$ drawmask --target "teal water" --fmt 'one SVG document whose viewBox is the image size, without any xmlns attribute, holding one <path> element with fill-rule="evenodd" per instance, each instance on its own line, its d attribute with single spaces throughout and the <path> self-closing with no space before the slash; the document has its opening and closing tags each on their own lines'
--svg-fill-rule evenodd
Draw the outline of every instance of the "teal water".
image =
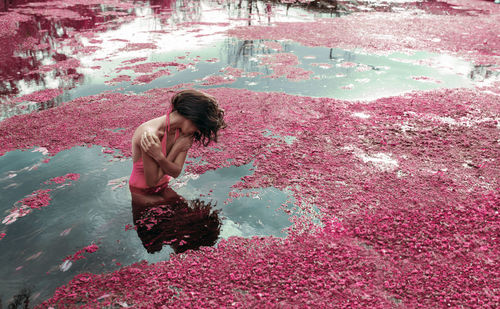
<svg viewBox="0 0 500 309">
<path fill-rule="evenodd" d="M 273 91 L 305 96 L 324 97 L 353 100 L 366 100 L 395 95 L 414 90 L 427 90 L 441 88 L 472 86 L 473 82 L 467 75 L 473 68 L 468 62 L 455 57 L 426 52 L 418 52 L 413 54 L 397 53 L 386 55 L 367 54 L 361 50 L 348 50 L 320 47 L 307 47 L 296 43 L 275 41 L 283 46 L 283 51 L 277 51 L 264 46 L 265 40 L 244 41 L 232 38 L 228 38 L 195 52 L 202 59 L 193 68 L 178 72 L 173 68 L 173 75 L 161 77 L 146 85 L 134 85 L 129 82 L 123 82 L 113 86 L 108 86 L 98 79 L 68 92 L 69 98 L 73 98 L 95 94 L 105 91 L 133 92 L 138 93 L 160 87 L 169 87 L 184 83 L 192 83 L 199 88 L 223 87 L 242 88 L 258 91 Z M 296 81 L 285 77 L 275 78 L 263 77 L 274 73 L 270 65 L 261 65 L 260 60 L 265 56 L 278 53 L 291 53 L 297 56 L 300 63 L 296 67 L 312 72 L 310 79 Z M 240 68 L 245 72 L 258 72 L 262 74 L 255 77 L 239 77 L 235 82 L 218 85 L 203 85 L 203 78 L 213 75 L 224 75 L 220 71 L 228 67 Z M 181 50 L 159 54 L 152 53 L 147 61 L 164 62 L 173 61 L 175 57 L 185 55 L 185 51 Z M 133 77 L 135 73 L 130 71 L 112 72 L 120 64 L 111 62 L 104 65 L 101 72 L 108 72 L 112 78 L 122 74 L 129 74 Z M 354 63 L 354 67 L 342 67 L 345 62 Z M 207 59 L 217 58 L 217 62 L 206 62 Z M 424 76 L 429 80 L 419 80 L 413 79 Z M 332 67 L 324 67 L 313 64 L 326 64 Z M 442 66 L 442 61 L 449 63 Z"/>
<path fill-rule="evenodd" d="M 144 260 L 155 262 L 168 259 L 173 250 L 167 245 L 160 252 L 148 254 L 135 230 L 124 230 L 127 224 L 133 225 L 130 193 L 126 182 L 132 167 L 130 159 L 120 160 L 102 152 L 102 147 L 77 147 L 59 153 L 47 163 L 41 163 L 46 157 L 41 152 L 23 151 L 14 151 L 0 157 L 0 193 L 2 200 L 0 207 L 1 220 L 7 217 L 15 203 L 35 191 L 41 189 L 53 189 L 51 204 L 19 218 L 15 222 L 0 224 L 0 233 L 6 233 L 5 238 L 0 241 L 0 278 L 1 297 L 16 295 L 23 287 L 32 290 L 32 300 L 47 298 L 59 286 L 81 272 L 101 273 L 116 270 L 121 265 L 127 265 Z M 259 189 L 248 197 L 244 196 L 227 201 L 231 187 L 243 177 L 251 174 L 251 165 L 231 167 L 208 172 L 195 179 L 189 175 L 183 174 L 171 184 L 176 192 L 187 200 L 198 199 L 215 204 L 214 209 L 219 209 L 222 226 L 219 239 L 235 236 L 250 237 L 255 235 L 285 237 L 285 229 L 290 225 L 289 216 L 276 207 L 288 201 L 289 197 L 287 193 L 273 188 Z M 99 248 L 95 253 L 85 253 L 86 258 L 63 265 L 63 258 L 92 243 L 98 244 Z M 79 173 L 81 177 L 68 186 L 59 187 L 55 184 L 44 184 L 48 179 L 68 173 Z"/>
</svg>

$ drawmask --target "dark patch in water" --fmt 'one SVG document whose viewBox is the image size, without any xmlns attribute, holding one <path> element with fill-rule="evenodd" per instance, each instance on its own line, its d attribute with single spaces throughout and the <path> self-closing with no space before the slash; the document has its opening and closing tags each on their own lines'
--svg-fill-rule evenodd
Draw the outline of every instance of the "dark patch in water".
<svg viewBox="0 0 500 309">
<path fill-rule="evenodd" d="M 494 67 L 491 65 L 474 65 L 473 69 L 472 69 L 468 75 L 468 77 L 472 80 L 477 81 L 481 81 L 486 79 L 495 78 L 500 76 L 500 71 L 495 71 L 490 69 Z"/>
</svg>

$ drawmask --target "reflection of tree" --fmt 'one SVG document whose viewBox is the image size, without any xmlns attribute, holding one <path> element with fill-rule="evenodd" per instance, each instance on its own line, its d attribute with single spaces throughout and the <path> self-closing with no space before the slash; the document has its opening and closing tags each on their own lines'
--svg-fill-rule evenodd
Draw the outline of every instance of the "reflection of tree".
<svg viewBox="0 0 500 309">
<path fill-rule="evenodd" d="M 44 89 L 49 81 L 53 84 L 55 78 L 60 87 L 68 89 L 73 87 L 84 78 L 74 68 L 58 68 L 48 71 L 38 70 L 48 62 L 57 62 L 66 60 L 68 56 L 59 52 L 61 41 L 71 39 L 74 31 L 103 29 L 98 26 L 105 22 L 116 18 L 116 16 L 99 15 L 110 8 L 98 6 L 75 5 L 65 9 L 75 12 L 84 18 L 75 19 L 67 18 L 56 18 L 44 15 L 43 10 L 32 15 L 29 7 L 16 8 L 15 6 L 29 1 L 14 1 L 10 7 L 12 11 L 26 12 L 30 17 L 30 21 L 23 21 L 19 23 L 14 33 L 0 38 L 0 45 L 2 49 L 0 56 L 0 102 L 14 96 L 21 94 L 21 88 L 36 89 Z M 51 103 L 39 105 L 42 108 L 49 107 Z"/>
<path fill-rule="evenodd" d="M 145 248 L 150 253 L 154 253 L 160 251 L 165 244 L 170 245 L 176 253 L 180 253 L 190 249 L 197 249 L 202 246 L 213 246 L 216 242 L 220 232 L 221 222 L 218 216 L 218 211 L 213 211 L 211 203 L 206 203 L 198 199 L 188 201 L 181 197 L 172 189 L 168 187 L 159 192 L 147 194 L 132 192 L 132 206 L 133 218 L 137 233 Z"/>
<path fill-rule="evenodd" d="M 123 13 L 130 15 L 138 14 L 137 10 L 122 9 L 104 5 L 87 5 L 83 4 L 71 5 L 62 9 L 50 2 L 44 1 L 37 1 L 31 5 L 32 0 L 7 0 L 13 3 L 2 7 L 12 13 L 20 13 L 29 16 L 30 21 L 23 21 L 18 23 L 16 31 L 0 37 L 0 45 L 2 49 L 0 56 L 0 103 L 29 92 L 44 89 L 50 85 L 56 85 L 60 88 L 71 89 L 83 80 L 83 75 L 77 72 L 75 68 L 56 67 L 50 70 L 43 70 L 44 65 L 65 60 L 67 56 L 58 51 L 65 49 L 67 54 L 68 42 L 74 43 L 69 54 L 79 52 L 79 43 L 75 38 L 75 34 L 86 31 L 92 32 L 105 31 L 118 28 L 122 22 L 126 22 L 128 19 L 118 19 L 119 15 L 112 12 Z M 137 1 L 137 7 L 146 6 L 151 8 L 155 17 L 159 19 L 161 23 L 166 25 L 201 20 L 201 6 L 200 1 L 177 0 L 149 0 L 149 2 Z M 56 9 L 64 15 L 64 11 L 78 13 L 59 18 L 50 15 L 50 9 Z M 53 100 L 45 104 L 38 105 L 41 108 L 49 107 L 57 103 Z"/>
<path fill-rule="evenodd" d="M 149 0 L 149 4 L 152 9 L 155 18 L 159 20 L 161 24 L 165 25 L 182 23 L 185 22 L 193 22 L 200 21 L 202 16 L 201 1 L 175 0 Z M 142 3 L 145 1 L 135 1 L 138 3 Z"/>
<path fill-rule="evenodd" d="M 267 67 L 260 65 L 258 59 L 255 57 L 262 55 L 266 55 L 276 53 L 276 51 L 268 47 L 264 44 L 268 40 L 241 40 L 234 38 L 227 38 L 223 49 L 221 52 L 227 55 L 228 65 L 232 67 L 241 69 L 247 72 L 262 72 L 266 74 L 270 73 Z M 287 43 L 280 42 L 283 47 L 283 52 L 287 52 L 289 48 Z"/>
<path fill-rule="evenodd" d="M 468 77 L 473 80 L 482 81 L 482 80 L 500 76 L 500 72 L 496 72 L 491 70 L 491 65 L 474 65 L 474 68 L 469 72 Z"/>
</svg>

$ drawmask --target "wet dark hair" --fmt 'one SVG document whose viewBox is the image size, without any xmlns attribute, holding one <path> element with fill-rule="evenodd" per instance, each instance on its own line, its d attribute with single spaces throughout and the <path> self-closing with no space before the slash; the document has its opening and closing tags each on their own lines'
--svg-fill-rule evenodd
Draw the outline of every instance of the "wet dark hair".
<svg viewBox="0 0 500 309">
<path fill-rule="evenodd" d="M 181 253 L 189 249 L 197 250 L 202 246 L 213 246 L 217 241 L 222 223 L 219 217 L 219 211 L 213 209 L 214 205 L 205 202 L 198 199 L 187 201 L 177 195 L 176 196 L 160 204 L 148 206 L 144 209 L 141 205 L 133 205 L 133 212 L 136 210 L 134 221 L 138 235 L 148 253 L 154 253 L 160 251 L 164 245 L 170 245 L 175 253 Z M 142 211 L 141 215 L 136 211 Z"/>
<path fill-rule="evenodd" d="M 191 89 L 181 91 L 174 95 L 172 99 L 172 111 L 176 111 L 185 118 L 191 120 L 198 129 L 199 131 L 194 134 L 194 140 L 198 142 L 204 146 L 208 146 L 212 141 L 217 143 L 218 131 L 226 127 L 227 126 L 224 120 L 224 111 L 219 107 L 217 102 L 214 97 L 200 91 Z"/>
</svg>

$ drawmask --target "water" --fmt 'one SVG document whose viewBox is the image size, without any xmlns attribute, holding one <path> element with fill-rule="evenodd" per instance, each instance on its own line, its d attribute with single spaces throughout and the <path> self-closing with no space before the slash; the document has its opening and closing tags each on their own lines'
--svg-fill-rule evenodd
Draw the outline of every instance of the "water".
<svg viewBox="0 0 500 309">
<path fill-rule="evenodd" d="M 469 87 L 499 75 L 484 67 L 475 67 L 465 60 L 448 55 L 424 52 L 379 54 L 369 54 L 362 50 L 303 46 L 289 41 L 259 40 L 244 40 L 228 37 L 225 31 L 234 27 L 248 25 L 269 25 L 283 21 L 301 21 L 333 17 L 350 12 L 347 0 L 343 8 L 321 7 L 315 3 L 306 10 L 298 6 L 273 3 L 270 11 L 264 2 L 218 2 L 205 0 L 192 2 L 170 1 L 153 1 L 137 2 L 140 6 L 81 5 L 68 3 L 57 19 L 45 14 L 33 15 L 30 11 L 40 2 L 18 1 L 14 9 L 26 16 L 12 33 L 0 33 L 0 120 L 14 116 L 52 108 L 76 98 L 109 91 L 139 93 L 158 87 L 167 87 L 185 83 L 200 88 L 222 87 L 243 88 L 258 91 L 276 91 L 299 95 L 355 100 L 366 100 L 395 95 L 415 90 L 427 90 L 446 87 Z M 149 255 L 135 230 L 126 230 L 126 225 L 133 225 L 131 199 L 126 182 L 132 167 L 131 159 L 118 159 L 103 153 L 101 147 L 77 148 L 57 153 L 48 163 L 42 163 L 47 157 L 42 151 L 14 151 L 0 157 L 0 217 L 4 222 L 0 227 L 0 233 L 7 233 L 0 241 L 0 299 L 7 300 L 25 288 L 31 290 L 31 301 L 37 303 L 50 296 L 56 288 L 82 272 L 108 272 L 141 260 L 155 262 L 168 259 L 173 249 L 164 245 L 160 252 Z M 214 170 L 199 176 L 184 174 L 171 184 L 174 190 L 188 201 L 198 199 L 215 204 L 223 223 L 219 237 L 266 235 L 286 237 L 285 229 L 290 226 L 289 216 L 277 207 L 282 204 L 293 204 L 288 193 L 272 188 L 235 192 L 231 187 L 243 177 L 252 174 L 251 165 Z M 50 205 L 33 211 L 26 216 L 4 220 L 19 200 L 40 189 L 52 189 Z M 364 8 L 376 10 L 394 10 L 411 5 L 415 11 L 424 10 L 439 14 L 444 4 L 438 1 L 398 1 L 388 6 L 378 6 L 369 1 Z M 159 67 L 147 73 L 119 68 L 144 63 L 173 61 L 186 67 L 178 71 L 179 66 Z M 62 259 L 91 244 L 100 246 L 96 252 L 82 254 L 87 258 L 64 264 Z M 14 99 L 46 89 L 62 89 L 61 94 L 49 99 Z M 79 173 L 81 178 L 66 186 L 43 182 L 68 173 Z M 167 68 L 171 74 L 158 77 L 150 82 L 136 84 L 138 77 L 156 72 Z M 306 74 L 288 78 L 284 75 L 270 78 L 280 69 Z M 151 49 L 127 49 L 128 44 L 155 44 Z M 270 131 L 265 134 L 292 144 L 294 137 L 274 135 Z M 265 63 L 268 58 L 283 63 L 291 56 L 292 62 L 277 68 L 275 64 Z M 121 75 L 129 76 L 124 82 L 109 83 Z M 383 157 L 364 157 L 363 161 L 383 161 Z M 455 14 L 475 14 L 448 7 Z M 210 83 L 208 78 L 216 76 L 222 84 Z M 144 59 L 133 64 L 123 62 L 143 57 Z M 75 59 L 79 60 L 77 65 L 70 63 Z M 239 70 L 224 71 L 229 67 Z"/>
<path fill-rule="evenodd" d="M 0 194 L 3 200 L 0 206 L 1 220 L 5 218 L 17 201 L 39 189 L 54 189 L 50 193 L 52 200 L 49 206 L 37 209 L 11 223 L 0 225 L 0 233 L 7 233 L 6 237 L 0 241 L 0 262 L 2 266 L 0 270 L 2 298 L 11 296 L 27 286 L 34 294 L 39 293 L 39 300 L 50 296 L 54 289 L 68 281 L 77 274 L 83 272 L 101 273 L 118 269 L 120 265 L 127 265 L 144 260 L 155 262 L 168 259 L 173 250 L 165 245 L 159 253 L 148 254 L 135 230 L 125 230 L 126 225 L 133 225 L 130 194 L 126 182 L 131 169 L 131 159 L 117 160 L 108 154 L 103 154 L 101 147 L 82 148 L 78 147 L 57 154 L 47 163 L 41 163 L 46 157 L 41 152 L 23 151 L 13 151 L 0 158 Z M 255 235 L 284 237 L 287 233 L 283 230 L 289 226 L 288 215 L 275 206 L 288 202 L 288 193 L 271 188 L 258 190 L 246 196 L 227 201 L 231 187 L 243 177 L 251 174 L 251 165 L 237 167 L 231 167 L 208 172 L 195 179 L 189 175 L 184 175 L 172 183 L 177 193 L 187 200 L 200 199 L 215 205 L 214 209 L 219 209 L 222 226 L 219 239 L 235 236 L 250 237 Z M 85 259 L 74 261 L 66 271 L 62 259 L 93 243 L 100 247 L 95 253 L 85 253 Z M 59 184 L 44 184 L 48 179 L 68 173 L 80 173 L 80 179 L 67 186 L 59 187 Z"/>
<path fill-rule="evenodd" d="M 424 52 L 381 55 L 368 54 L 362 50 L 344 50 L 336 48 L 308 47 L 286 41 L 242 40 L 227 37 L 225 31 L 241 25 L 266 25 L 284 21 L 305 21 L 327 16 L 320 11 L 305 11 L 298 8 L 274 4 L 269 14 L 261 2 L 242 3 L 242 8 L 231 2 L 220 4 L 209 0 L 181 5 L 173 2 L 168 6 L 145 5 L 133 9 L 117 8 L 106 6 L 69 6 L 65 12 L 70 16 L 56 21 L 42 14 L 33 16 L 31 20 L 19 22 L 19 31 L 13 35 L 0 36 L 0 43 L 4 52 L 1 56 L 0 74 L 3 78 L 0 99 L 0 119 L 53 107 L 78 97 L 101 93 L 105 91 L 138 93 L 157 87 L 166 87 L 185 83 L 198 87 L 223 87 L 246 88 L 258 91 L 278 91 L 292 94 L 353 100 L 378 98 L 395 95 L 414 90 L 426 90 L 445 87 L 468 87 L 478 82 L 474 75 L 477 69 L 468 62 L 450 55 Z M 297 57 L 298 63 L 284 68 L 309 72 L 304 80 L 288 79 L 284 74 L 276 78 L 269 78 L 275 71 L 263 60 L 271 54 L 290 53 Z M 179 66 L 156 68 L 146 73 L 121 68 L 149 62 L 175 62 L 188 66 L 178 71 Z M 42 89 L 64 89 L 62 94 L 52 99 L 15 99 Z M 140 78 L 168 68 L 171 74 L 138 84 Z M 225 83 L 204 85 L 211 76 L 226 78 Z M 243 76 L 236 76 L 222 72 L 227 67 L 241 69 Z M 136 50 L 126 44 L 150 44 L 153 48 Z M 108 83 L 120 75 L 127 75 L 130 81 Z M 136 58 L 146 58 L 134 64 L 122 63 Z M 29 13 L 32 8 L 20 6 L 21 13 Z M 85 20 L 75 19 L 71 14 L 87 16 Z M 492 71 L 486 70 L 482 76 L 490 78 Z M 21 33 L 29 33 L 28 39 Z M 12 39 L 19 44 L 11 45 Z"/>
</svg>

